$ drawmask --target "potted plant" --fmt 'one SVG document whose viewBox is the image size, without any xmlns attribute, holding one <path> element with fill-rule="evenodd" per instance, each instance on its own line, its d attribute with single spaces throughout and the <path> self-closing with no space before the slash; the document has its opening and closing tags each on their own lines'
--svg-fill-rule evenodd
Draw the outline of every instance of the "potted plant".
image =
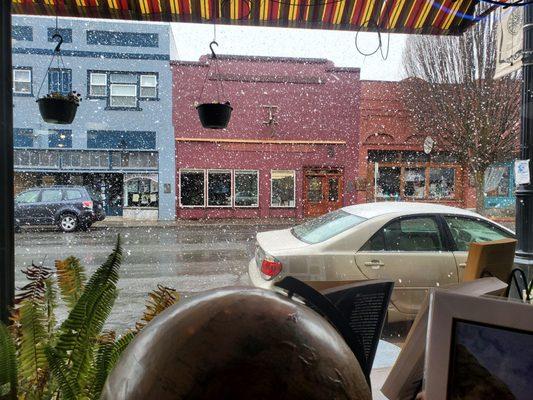
<svg viewBox="0 0 533 400">
<path fill-rule="evenodd" d="M 50 93 L 39 99 L 37 101 L 40 113 L 44 121 L 48 123 L 59 124 L 71 124 L 75 117 L 81 99 L 81 95 L 75 91 L 73 91 L 66 94 L 55 92 Z"/>
<path fill-rule="evenodd" d="M 226 128 L 229 122 L 233 108 L 231 106 L 229 101 L 223 103 L 217 102 L 197 104 L 195 106 L 198 112 L 199 118 L 201 123 L 204 128 L 215 129 L 222 129 Z"/>
</svg>

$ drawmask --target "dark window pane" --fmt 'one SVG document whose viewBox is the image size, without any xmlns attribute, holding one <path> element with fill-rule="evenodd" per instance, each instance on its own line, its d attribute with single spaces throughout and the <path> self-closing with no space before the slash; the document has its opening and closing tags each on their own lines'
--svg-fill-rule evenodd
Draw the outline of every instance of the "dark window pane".
<svg viewBox="0 0 533 400">
<path fill-rule="evenodd" d="M 205 206 L 204 197 L 204 171 L 188 171 L 186 172 L 181 172 L 180 181 L 181 205 L 186 206 Z"/>
<path fill-rule="evenodd" d="M 425 217 L 419 218 L 410 218 L 395 221 L 385 227 L 383 231 L 387 250 L 392 251 L 439 251 L 443 249 L 441 237 L 437 224 L 433 218 Z"/>
<path fill-rule="evenodd" d="M 361 251 L 384 251 L 385 249 L 385 242 L 384 237 L 383 230 L 381 230 L 373 236 L 361 249 Z"/>
<path fill-rule="evenodd" d="M 235 171 L 235 206 L 248 207 L 254 207 L 258 206 L 258 175 L 257 171 Z"/>
<path fill-rule="evenodd" d="M 208 206 L 231 206 L 231 172 L 210 171 L 208 174 Z"/>
<path fill-rule="evenodd" d="M 272 171 L 271 176 L 271 207 L 295 207 L 295 202 L 294 196 L 295 188 L 295 178 L 294 171 Z"/>
<path fill-rule="evenodd" d="M 328 179 L 329 184 L 328 201 L 331 202 L 337 202 L 339 198 L 339 178 L 335 177 Z"/>
<path fill-rule="evenodd" d="M 319 203 L 323 200 L 323 196 L 322 177 L 307 177 L 308 184 L 307 199 L 309 203 Z"/>
<path fill-rule="evenodd" d="M 398 197 L 400 193 L 400 167 L 379 167 L 378 171 L 378 175 L 376 181 L 376 196 L 388 198 L 389 197 Z"/>
</svg>

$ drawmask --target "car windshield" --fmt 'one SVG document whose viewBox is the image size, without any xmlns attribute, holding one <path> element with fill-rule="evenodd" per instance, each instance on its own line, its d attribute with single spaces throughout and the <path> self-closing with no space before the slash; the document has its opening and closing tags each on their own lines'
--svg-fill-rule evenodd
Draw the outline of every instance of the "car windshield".
<svg viewBox="0 0 533 400">
<path fill-rule="evenodd" d="M 291 233 L 297 238 L 305 242 L 313 244 L 322 242 L 331 238 L 357 225 L 366 220 L 367 219 L 341 210 L 337 210 L 292 228 Z"/>
</svg>

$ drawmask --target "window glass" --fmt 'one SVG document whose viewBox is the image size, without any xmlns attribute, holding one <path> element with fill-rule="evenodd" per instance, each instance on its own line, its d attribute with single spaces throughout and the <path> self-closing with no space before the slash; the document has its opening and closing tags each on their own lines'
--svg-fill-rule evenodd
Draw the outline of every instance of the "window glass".
<svg viewBox="0 0 533 400">
<path fill-rule="evenodd" d="M 51 69 L 48 73 L 48 78 L 49 92 L 52 93 L 52 92 L 59 93 L 66 95 L 72 91 L 72 71 L 68 69 Z"/>
<path fill-rule="evenodd" d="M 208 171 L 208 206 L 231 206 L 232 202 L 231 187 L 231 171 Z"/>
<path fill-rule="evenodd" d="M 295 171 L 288 171 L 278 170 L 271 172 L 271 207 L 295 207 Z"/>
<path fill-rule="evenodd" d="M 329 186 L 328 195 L 328 201 L 331 202 L 337 202 L 339 198 L 339 178 L 337 177 L 333 177 L 328 179 Z"/>
<path fill-rule="evenodd" d="M 470 242 L 482 242 L 502 239 L 505 238 L 512 238 L 513 235 L 486 221 L 472 219 L 453 216 L 444 217 L 450 229 L 453 238 L 459 251 L 468 251 Z"/>
<path fill-rule="evenodd" d="M 425 196 L 426 179 L 425 178 L 425 168 L 405 168 L 404 173 L 404 194 L 406 197 L 419 198 L 424 198 Z"/>
<path fill-rule="evenodd" d="M 400 167 L 378 167 L 378 174 L 376 180 L 376 196 L 379 197 L 390 198 L 394 198 L 399 197 L 400 191 Z"/>
<path fill-rule="evenodd" d="M 361 251 L 384 251 L 386 247 L 385 246 L 385 241 L 383 231 L 384 230 L 380 230 L 369 240 L 362 246 Z"/>
<path fill-rule="evenodd" d="M 102 73 L 90 73 L 90 96 L 107 96 L 107 75 Z"/>
<path fill-rule="evenodd" d="M 157 75 L 141 75 L 140 80 L 140 97 L 149 98 L 155 98 L 157 95 Z"/>
<path fill-rule="evenodd" d="M 62 190 L 60 189 L 46 189 L 48 190 L 43 190 L 41 196 L 41 202 L 57 202 L 62 200 Z"/>
<path fill-rule="evenodd" d="M 117 84 L 112 84 L 110 90 L 111 91 L 110 104 L 113 107 L 137 107 L 137 94 L 135 85 Z"/>
<path fill-rule="evenodd" d="M 258 207 L 258 171 L 235 171 L 235 207 Z"/>
<path fill-rule="evenodd" d="M 157 182 L 151 179 L 134 178 L 126 181 L 125 192 L 126 201 L 124 205 L 127 207 L 158 207 L 158 186 Z"/>
<path fill-rule="evenodd" d="M 13 69 L 13 92 L 19 94 L 29 94 L 32 92 L 31 87 L 32 75 L 32 71 L 29 69 Z"/>
<path fill-rule="evenodd" d="M 435 219 L 428 217 L 422 217 L 418 218 L 412 218 L 397 220 L 384 227 L 383 232 L 387 250 L 392 251 L 438 251 L 443 250 L 441 235 Z"/>
<path fill-rule="evenodd" d="M 310 203 L 320 203 L 323 199 L 323 194 L 322 177 L 312 176 L 307 177 L 308 190 L 307 191 L 307 201 Z"/>
<path fill-rule="evenodd" d="M 430 198 L 434 198 L 438 199 L 443 198 L 453 198 L 455 189 L 455 170 L 451 168 L 430 168 L 429 196 Z"/>
<path fill-rule="evenodd" d="M 205 206 L 204 191 L 204 171 L 181 171 L 180 176 L 180 183 L 181 205 L 184 206 Z"/>
<path fill-rule="evenodd" d="M 67 189 L 65 192 L 66 201 L 67 200 L 72 200 L 81 199 L 82 197 L 82 195 L 80 191 L 79 190 Z"/>
<path fill-rule="evenodd" d="M 337 210 L 316 218 L 294 227 L 291 231 L 296 238 L 308 243 L 319 243 L 331 238 L 357 225 L 366 220 L 365 218 L 352 214 L 342 210 Z"/>
<path fill-rule="evenodd" d="M 510 166 L 506 165 L 499 166 L 493 166 L 489 167 L 485 173 L 484 186 L 484 190 L 487 197 L 505 197 L 509 196 L 510 186 Z"/>
<path fill-rule="evenodd" d="M 21 203 L 32 203 L 36 202 L 39 194 L 39 193 L 38 189 L 34 191 L 30 191 L 24 192 L 20 194 L 16 197 L 16 202 Z"/>
</svg>

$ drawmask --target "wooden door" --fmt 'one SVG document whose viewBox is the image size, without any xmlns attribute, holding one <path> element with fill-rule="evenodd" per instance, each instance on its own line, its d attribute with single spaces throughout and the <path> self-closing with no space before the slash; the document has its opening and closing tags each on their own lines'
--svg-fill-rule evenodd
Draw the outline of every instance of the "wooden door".
<svg viewBox="0 0 533 400">
<path fill-rule="evenodd" d="M 342 207 L 343 180 L 341 172 L 328 170 L 324 171 L 320 170 L 310 170 L 305 173 L 304 188 L 304 216 L 316 216 L 321 215 Z"/>
</svg>

